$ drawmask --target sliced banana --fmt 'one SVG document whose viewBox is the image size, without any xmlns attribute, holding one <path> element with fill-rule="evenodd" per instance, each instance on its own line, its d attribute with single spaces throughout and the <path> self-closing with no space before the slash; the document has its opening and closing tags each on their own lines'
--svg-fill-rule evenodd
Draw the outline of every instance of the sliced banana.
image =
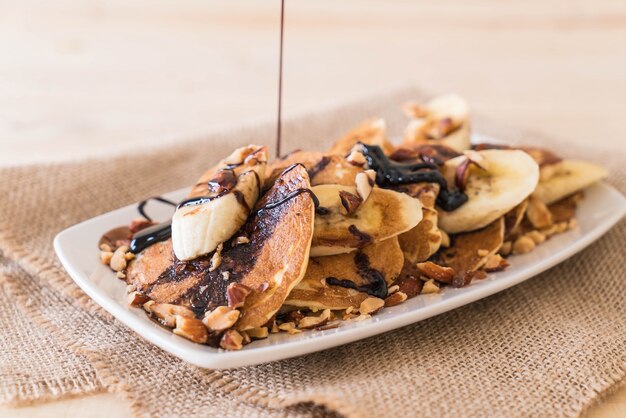
<svg viewBox="0 0 626 418">
<path fill-rule="evenodd" d="M 381 147 L 386 154 L 393 152 L 394 147 L 386 138 L 386 124 L 383 118 L 367 120 L 354 128 L 336 141 L 328 151 L 330 154 L 347 155 L 359 141 L 367 145 L 377 145 Z"/>
<path fill-rule="evenodd" d="M 190 260 L 211 252 L 217 248 L 218 244 L 227 240 L 244 224 L 252 207 L 256 203 L 263 185 L 263 180 L 267 156 L 267 148 L 250 146 L 237 150 L 216 167 L 209 170 L 210 175 L 205 174 L 192 190 L 191 198 L 182 204 L 175 212 L 172 219 L 172 245 L 176 257 L 181 260 Z"/>
<path fill-rule="evenodd" d="M 439 227 L 446 232 L 451 234 L 475 230 L 486 226 L 505 214 L 524 200 L 533 192 L 538 182 L 539 174 L 539 168 L 537 164 L 527 153 L 517 150 L 498 150 L 494 149 L 477 152 L 486 162 L 487 171 L 477 167 L 473 163 L 468 166 L 470 171 L 465 190 L 469 200 L 457 209 L 449 212 L 439 210 Z M 441 169 L 449 185 L 455 184 L 455 170 L 468 157 L 460 156 L 445 162 Z"/>
<path fill-rule="evenodd" d="M 405 112 L 413 118 L 405 130 L 404 137 L 405 145 L 424 143 L 444 145 L 461 152 L 470 148 L 470 138 L 471 134 L 470 125 L 469 108 L 466 101 L 458 95 L 449 94 L 437 97 L 430 101 L 424 107 L 414 103 L 408 103 L 404 105 Z"/>
<path fill-rule="evenodd" d="M 356 211 L 350 215 L 345 215 L 339 191 L 347 192 L 356 196 L 357 192 L 356 187 L 337 185 L 319 185 L 312 188 L 320 203 L 315 219 L 315 224 L 311 252 L 311 256 L 323 256 L 346 253 L 364 247 L 369 244 L 379 242 L 395 236 L 416 226 L 422 220 L 422 205 L 420 201 L 402 193 L 374 187 L 367 200 L 361 203 Z"/>
<path fill-rule="evenodd" d="M 546 204 L 551 204 L 561 199 L 587 187 L 594 183 L 607 177 L 608 173 L 605 169 L 599 166 L 585 161 L 569 160 L 563 160 L 556 168 L 556 169 L 548 179 L 540 181 L 535 190 L 533 195 L 541 200 Z"/>
</svg>

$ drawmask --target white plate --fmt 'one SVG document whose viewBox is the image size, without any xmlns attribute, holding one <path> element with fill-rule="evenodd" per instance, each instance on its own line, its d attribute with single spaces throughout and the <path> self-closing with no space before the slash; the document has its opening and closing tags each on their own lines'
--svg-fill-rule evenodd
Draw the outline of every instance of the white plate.
<svg viewBox="0 0 626 418">
<path fill-rule="evenodd" d="M 488 275 L 486 279 L 475 282 L 465 288 L 446 288 L 439 294 L 418 296 L 400 305 L 385 309 L 366 321 L 342 323 L 339 328 L 321 331 L 312 331 L 291 335 L 285 333 L 271 334 L 269 338 L 253 342 L 239 351 L 227 351 L 193 343 L 161 327 L 148 318 L 142 309 L 127 307 L 125 283 L 115 277 L 111 270 L 100 263 L 97 242 L 102 234 L 114 227 L 128 224 L 131 219 L 137 217 L 136 205 L 131 205 L 91 219 L 66 229 L 57 235 L 54 241 L 55 250 L 64 267 L 80 288 L 105 309 L 145 339 L 187 362 L 203 368 L 224 369 L 273 361 L 301 355 L 330 348 L 368 337 L 423 320 L 488 296 L 515 285 L 544 271 L 575 254 L 593 242 L 620 220 L 626 211 L 626 199 L 612 187 L 601 183 L 589 188 L 577 211 L 578 228 L 556 236 L 539 246 L 529 254 L 510 257 L 511 266 L 508 270 Z M 171 216 L 172 209 L 156 203 L 150 203 L 149 211 L 157 219 L 165 219 Z M 182 199 L 189 190 L 185 189 L 164 195 L 174 201 Z"/>
</svg>

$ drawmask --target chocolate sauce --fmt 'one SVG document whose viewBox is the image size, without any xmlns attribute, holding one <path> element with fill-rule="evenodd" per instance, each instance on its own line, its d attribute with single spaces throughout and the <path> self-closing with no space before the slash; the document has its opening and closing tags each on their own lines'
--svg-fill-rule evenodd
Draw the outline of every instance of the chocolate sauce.
<svg viewBox="0 0 626 418">
<path fill-rule="evenodd" d="M 151 200 L 155 200 L 159 202 L 167 204 L 173 206 L 177 206 L 177 203 L 174 202 L 164 198 L 160 196 L 154 196 L 140 202 L 137 207 L 137 210 L 140 214 L 142 216 L 149 221 L 153 221 L 153 219 L 148 215 L 147 214 L 144 209 L 147 203 Z"/>
<path fill-rule="evenodd" d="M 359 247 L 363 247 L 370 243 L 372 239 L 370 235 L 359 230 L 355 225 L 351 224 L 348 228 L 348 231 L 356 238 L 359 243 Z"/>
<path fill-rule="evenodd" d="M 386 298 L 388 294 L 387 284 L 381 272 L 370 267 L 369 258 L 366 254 L 359 251 L 355 256 L 355 262 L 359 276 L 366 280 L 368 283 L 360 286 L 350 280 L 340 279 L 333 277 L 326 278 L 326 283 L 329 285 L 341 286 L 342 287 L 354 289 L 382 299 Z"/>
<path fill-rule="evenodd" d="M 158 242 L 168 240 L 171 236 L 171 221 L 167 221 L 144 229 L 135 234 L 130 242 L 130 251 L 135 254 L 139 253 L 150 246 Z"/>
<path fill-rule="evenodd" d="M 278 105 L 277 128 L 276 153 L 276 157 L 282 155 L 281 150 L 281 142 L 282 120 L 282 90 L 283 68 L 283 49 L 284 27 L 284 0 L 281 0 L 281 7 L 280 30 L 280 40 L 279 63 L 279 71 L 278 94 Z"/>
<path fill-rule="evenodd" d="M 377 172 L 376 183 L 381 187 L 395 186 L 412 183 L 426 182 L 439 184 L 440 191 L 437 197 L 437 203 L 444 211 L 451 211 L 458 208 L 467 201 L 468 197 L 462 192 L 449 190 L 447 183 L 436 164 L 429 162 L 405 163 L 399 163 L 391 160 L 387 157 L 379 146 L 371 145 L 367 145 L 360 143 L 364 155 L 370 168 Z"/>
<path fill-rule="evenodd" d="M 299 188 L 288 194 L 278 201 L 267 204 L 256 210 L 257 217 L 258 216 L 266 210 L 270 210 L 282 205 L 299 195 L 304 193 L 308 193 L 313 201 L 316 208 L 319 208 L 319 201 L 317 197 L 310 188 Z"/>
<path fill-rule="evenodd" d="M 331 158 L 328 156 L 324 156 L 309 170 L 308 171 L 309 177 L 311 180 L 320 172 L 331 162 Z"/>
</svg>

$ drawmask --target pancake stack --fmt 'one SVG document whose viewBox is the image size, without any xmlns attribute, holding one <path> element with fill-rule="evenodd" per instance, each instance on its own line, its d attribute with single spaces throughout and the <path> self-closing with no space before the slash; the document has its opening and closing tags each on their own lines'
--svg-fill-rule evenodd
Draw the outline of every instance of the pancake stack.
<svg viewBox="0 0 626 418">
<path fill-rule="evenodd" d="M 575 209 L 584 188 L 607 176 L 603 169 L 587 162 L 564 160 L 545 149 L 484 144 L 470 146 L 470 118 L 467 104 L 459 96 L 447 95 L 423 105 L 413 102 L 403 106 L 410 119 L 401 144 L 397 147 L 386 136 L 384 119 L 369 119 L 341 137 L 326 151 L 297 151 L 270 162 L 266 146 L 251 145 L 238 149 L 201 175 L 187 198 L 178 204 L 171 221 L 157 225 L 147 219 L 134 220 L 127 230 L 127 239 L 101 241 L 101 260 L 127 282 L 130 305 L 144 310 L 152 319 L 190 341 L 236 351 L 246 344 L 278 332 L 298 333 L 307 330 L 340 326 L 341 322 L 366 320 L 385 307 L 395 306 L 413 297 L 440 292 L 444 286 L 462 287 L 508 266 L 507 256 L 526 253 L 553 235 L 575 227 Z"/>
</svg>

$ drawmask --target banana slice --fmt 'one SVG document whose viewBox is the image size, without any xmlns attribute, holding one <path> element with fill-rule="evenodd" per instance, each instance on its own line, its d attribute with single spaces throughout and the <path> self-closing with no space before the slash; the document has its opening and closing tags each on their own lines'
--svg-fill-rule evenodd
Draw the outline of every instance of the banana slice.
<svg viewBox="0 0 626 418">
<path fill-rule="evenodd" d="M 607 177 L 608 173 L 605 169 L 599 166 L 588 162 L 573 160 L 564 160 L 556 167 L 556 171 L 547 179 L 539 182 L 536 189 L 532 194 L 547 204 L 551 204 L 561 199 L 587 187 L 594 183 Z"/>
<path fill-rule="evenodd" d="M 237 150 L 229 157 L 221 161 L 217 168 L 210 169 L 200 180 L 193 189 L 190 198 L 180 204 L 172 218 L 172 244 L 175 255 L 180 260 L 191 260 L 215 250 L 219 243 L 226 241 L 244 224 L 251 209 L 257 201 L 262 187 L 267 155 L 267 147 L 249 146 Z"/>
<path fill-rule="evenodd" d="M 436 97 L 424 106 L 411 102 L 404 105 L 405 112 L 413 119 L 405 129 L 404 144 L 409 145 L 421 143 L 429 143 L 447 146 L 461 152 L 470 148 L 470 131 L 469 108 L 465 100 L 457 95 L 450 94 Z"/>
<path fill-rule="evenodd" d="M 379 145 L 387 155 L 394 151 L 394 146 L 387 140 L 385 135 L 386 127 L 385 119 L 379 118 L 365 121 L 338 139 L 328 151 L 329 154 L 347 155 L 358 141 L 368 145 Z"/>
<path fill-rule="evenodd" d="M 315 219 L 314 233 L 312 243 L 311 256 L 322 256 L 346 253 L 364 247 L 369 244 L 379 242 L 395 236 L 416 226 L 422 220 L 422 205 L 420 201 L 402 193 L 374 187 L 366 200 L 360 204 L 355 212 L 349 215 L 344 214 L 344 208 L 339 192 L 347 192 L 355 196 L 359 196 L 355 187 L 338 185 L 319 185 L 312 188 L 320 203 Z"/>
<path fill-rule="evenodd" d="M 539 168 L 537 164 L 527 153 L 517 150 L 497 150 L 493 149 L 476 152 L 483 160 L 487 171 L 470 164 L 465 192 L 468 197 L 468 201 L 457 209 L 449 212 L 439 210 L 439 228 L 450 234 L 475 230 L 484 227 L 499 218 L 526 199 L 534 190 L 537 184 L 539 176 Z M 446 161 L 442 168 L 443 174 L 449 184 L 455 184 L 455 173 L 459 165 L 468 157 L 462 156 Z"/>
</svg>

